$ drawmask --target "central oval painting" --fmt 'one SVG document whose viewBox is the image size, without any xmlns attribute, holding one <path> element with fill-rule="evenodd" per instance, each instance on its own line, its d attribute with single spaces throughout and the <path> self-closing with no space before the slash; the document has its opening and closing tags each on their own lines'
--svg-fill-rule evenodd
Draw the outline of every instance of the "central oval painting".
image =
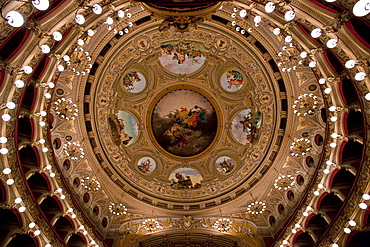
<svg viewBox="0 0 370 247">
<path fill-rule="evenodd" d="M 179 89 L 171 92 L 165 95 L 159 100 L 154 109 L 152 117 L 152 128 L 155 139 L 162 148 L 171 154 L 182 157 L 187 157 L 199 154 L 205 150 L 213 141 L 217 131 L 217 115 L 212 105 L 204 96 L 197 92 L 186 89 Z"/>
</svg>

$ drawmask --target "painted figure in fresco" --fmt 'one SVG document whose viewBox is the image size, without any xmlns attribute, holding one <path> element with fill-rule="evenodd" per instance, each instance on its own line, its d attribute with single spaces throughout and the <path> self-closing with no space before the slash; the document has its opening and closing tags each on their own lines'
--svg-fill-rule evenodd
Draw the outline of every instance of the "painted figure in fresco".
<svg viewBox="0 0 370 247">
<path fill-rule="evenodd" d="M 220 163 L 221 168 L 220 171 L 224 173 L 228 173 L 229 172 L 233 169 L 234 165 L 233 163 L 228 163 L 225 158 L 224 161 Z"/>
<path fill-rule="evenodd" d="M 204 48 L 202 45 L 194 43 L 185 43 L 179 42 L 181 43 L 169 43 L 162 45 L 161 46 L 162 52 L 165 54 L 169 55 L 173 55 L 172 60 L 177 60 L 178 64 L 182 64 L 185 62 L 187 58 L 189 58 L 193 59 L 193 62 L 197 62 L 196 58 L 202 56 L 202 51 L 203 53 Z"/>
<path fill-rule="evenodd" d="M 234 84 L 238 90 L 244 83 L 242 74 L 237 71 L 227 71 L 226 74 L 228 86 L 228 89 L 231 89 Z"/>
<path fill-rule="evenodd" d="M 150 160 L 148 158 L 146 161 L 142 162 L 141 163 L 138 167 L 139 170 L 145 173 L 149 173 L 150 172 L 151 164 Z"/>
<path fill-rule="evenodd" d="M 177 182 L 176 183 L 173 179 L 172 181 L 172 185 L 170 185 L 174 188 L 179 189 L 193 188 L 193 185 L 190 176 L 187 175 L 185 179 L 182 174 L 178 173 L 176 173 L 175 176 L 177 178 Z"/>
<path fill-rule="evenodd" d="M 120 138 L 120 142 L 121 140 L 122 144 L 127 145 L 132 138 L 132 137 L 127 134 L 124 129 L 125 128 L 124 121 L 122 119 L 116 118 L 116 122 L 119 129 Z"/>
<path fill-rule="evenodd" d="M 173 122 L 173 126 L 166 130 L 164 134 L 171 144 L 175 145 L 181 142 L 181 146 L 184 147 L 190 142 L 186 139 L 183 132 L 188 132 L 196 129 L 198 122 L 207 123 L 207 118 L 206 116 L 207 110 L 199 106 L 195 105 L 194 107 L 189 110 L 185 107 L 180 107 L 180 109 L 176 109 L 168 113 L 165 117 L 171 119 Z"/>
<path fill-rule="evenodd" d="M 241 123 L 243 127 L 243 131 L 244 133 L 245 131 L 247 140 L 250 142 L 254 140 L 254 138 L 258 136 L 258 130 L 261 118 L 261 112 L 258 111 L 257 113 L 253 114 L 252 113 L 247 116 L 244 116 L 244 120 L 240 121 L 240 125 Z"/>
<path fill-rule="evenodd" d="M 134 88 L 134 83 L 136 82 L 140 82 L 141 80 L 137 72 L 129 72 L 123 79 L 123 84 L 125 88 L 129 91 L 132 91 Z"/>
</svg>

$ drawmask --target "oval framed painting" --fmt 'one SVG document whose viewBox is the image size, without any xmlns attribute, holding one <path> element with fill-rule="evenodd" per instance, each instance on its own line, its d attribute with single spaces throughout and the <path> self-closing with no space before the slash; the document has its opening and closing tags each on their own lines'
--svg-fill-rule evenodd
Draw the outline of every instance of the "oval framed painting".
<svg viewBox="0 0 370 247">
<path fill-rule="evenodd" d="M 231 172 L 234 168 L 235 165 L 233 159 L 227 156 L 221 156 L 216 160 L 215 165 L 216 169 L 221 173 L 227 173 Z"/>
<path fill-rule="evenodd" d="M 234 70 L 227 70 L 221 77 L 220 82 L 223 89 L 229 92 L 234 92 L 240 90 L 243 86 L 245 82 L 244 83 L 244 78 L 242 74 L 238 71 Z"/>
<path fill-rule="evenodd" d="M 199 154 L 208 148 L 213 141 L 217 132 L 217 115 L 211 103 L 201 94 L 192 90 L 184 89 L 172 91 L 164 95 L 156 104 L 152 115 L 151 124 L 155 140 L 163 149 L 171 154 L 182 157 L 189 157 Z"/>
<path fill-rule="evenodd" d="M 205 47 L 201 43 L 193 42 L 173 42 L 171 43 L 166 43 L 161 46 L 162 55 L 159 60 L 163 67 L 171 72 L 179 74 L 180 73 L 184 73 L 189 74 L 194 72 L 200 68 L 204 63 L 206 59 L 204 56 Z"/>
<path fill-rule="evenodd" d="M 146 85 L 146 80 L 144 76 L 140 72 L 132 71 L 130 72 L 129 72 L 123 77 L 122 82 L 123 88 L 132 93 L 138 93 L 144 90 L 144 89 Z"/>
<path fill-rule="evenodd" d="M 138 170 L 142 172 L 143 173 L 150 173 L 154 171 L 156 167 L 156 162 L 151 157 L 145 156 L 141 158 L 140 158 L 137 163 Z"/>
<path fill-rule="evenodd" d="M 262 119 L 262 113 L 259 111 L 255 111 L 251 109 L 247 109 L 238 113 L 234 118 L 232 122 L 232 133 L 235 139 L 240 143 L 244 145 L 248 143 L 252 143 L 256 141 L 258 139 L 260 127 L 261 127 Z"/>
</svg>

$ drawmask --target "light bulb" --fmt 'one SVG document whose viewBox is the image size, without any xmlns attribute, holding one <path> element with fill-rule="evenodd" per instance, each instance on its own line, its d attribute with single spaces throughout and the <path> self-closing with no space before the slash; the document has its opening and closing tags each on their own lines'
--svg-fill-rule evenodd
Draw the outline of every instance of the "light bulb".
<svg viewBox="0 0 370 247">
<path fill-rule="evenodd" d="M 270 2 L 266 3 L 265 7 L 265 11 L 268 13 L 272 13 L 273 12 L 275 8 L 275 4 L 273 2 Z"/>
<path fill-rule="evenodd" d="M 285 42 L 289 43 L 290 42 L 291 42 L 293 38 L 291 38 L 293 37 L 289 35 L 285 37 Z"/>
<path fill-rule="evenodd" d="M 293 20 L 295 16 L 295 12 L 291 10 L 289 11 L 287 11 L 284 16 L 285 20 L 289 21 Z"/>
<path fill-rule="evenodd" d="M 7 175 L 11 173 L 11 169 L 9 168 L 4 168 L 3 171 L 3 173 Z"/>
<path fill-rule="evenodd" d="M 328 48 L 333 48 L 337 46 L 338 40 L 336 39 L 332 39 L 328 40 L 326 44 Z"/>
<path fill-rule="evenodd" d="M 54 31 L 56 32 L 52 32 L 54 33 L 52 34 L 55 41 L 59 41 L 62 40 L 63 37 L 61 33 L 57 31 Z"/>
<path fill-rule="evenodd" d="M 370 13 L 370 0 L 360 0 L 354 5 L 353 10 L 353 14 L 358 17 L 362 17 L 365 16 Z"/>
<path fill-rule="evenodd" d="M 6 105 L 8 109 L 14 109 L 16 106 L 17 105 L 13 102 L 7 102 Z"/>
<path fill-rule="evenodd" d="M 356 61 L 354 60 L 349 60 L 345 63 L 345 67 L 349 69 L 354 68 L 356 64 Z"/>
<path fill-rule="evenodd" d="M 16 80 L 14 83 L 14 85 L 18 88 L 23 88 L 25 84 L 24 81 L 20 80 Z"/>
<path fill-rule="evenodd" d="M 94 30 L 91 29 L 87 30 L 88 37 L 89 36 L 91 37 L 94 36 L 95 33 Z"/>
<path fill-rule="evenodd" d="M 57 68 L 59 72 L 65 71 L 63 70 L 65 69 L 63 65 L 58 65 Z"/>
<path fill-rule="evenodd" d="M 14 179 L 8 179 L 6 182 L 7 185 L 11 185 L 14 184 Z"/>
<path fill-rule="evenodd" d="M 356 72 L 355 79 L 355 80 L 360 81 L 364 80 L 366 76 L 366 73 L 362 72 L 358 72 L 357 74 Z"/>
<path fill-rule="evenodd" d="M 40 46 L 41 51 L 46 54 L 50 52 L 51 49 L 50 48 L 48 45 L 44 45 Z"/>
<path fill-rule="evenodd" d="M 25 212 L 26 208 L 25 206 L 21 206 L 19 209 L 19 212 Z"/>
<path fill-rule="evenodd" d="M 114 20 L 113 22 L 113 18 L 109 17 L 107 17 L 106 20 L 106 24 L 110 25 L 113 24 Z"/>
<path fill-rule="evenodd" d="M 322 32 L 323 31 L 319 28 L 316 28 L 312 30 L 311 35 L 313 38 L 317 38 L 321 36 Z"/>
<path fill-rule="evenodd" d="M 76 23 L 81 25 L 85 23 L 85 17 L 83 15 L 79 14 L 78 13 L 75 17 L 75 19 Z"/>
<path fill-rule="evenodd" d="M 36 226 L 35 222 L 31 222 L 30 224 L 29 222 L 29 228 L 31 228 L 31 229 L 35 227 Z"/>
<path fill-rule="evenodd" d="M 23 69 L 24 73 L 29 74 L 31 74 L 33 70 L 32 67 L 31 67 L 27 65 L 28 66 L 24 66 Z"/>
<path fill-rule="evenodd" d="M 9 121 L 11 118 L 12 117 L 8 114 L 3 114 L 2 117 L 3 121 Z"/>
<path fill-rule="evenodd" d="M 347 227 L 343 229 L 346 234 L 350 234 L 351 232 L 351 230 Z"/>
<path fill-rule="evenodd" d="M 351 220 L 347 223 L 349 223 L 349 225 L 354 227 L 355 225 L 356 227 L 356 222 L 353 220 Z"/>
<path fill-rule="evenodd" d="M 22 202 L 22 198 L 19 197 L 15 199 L 15 203 L 18 204 Z"/>
<path fill-rule="evenodd" d="M 362 209 L 367 209 L 367 204 L 362 202 L 362 203 L 359 204 L 359 207 Z"/>
<path fill-rule="evenodd" d="M 262 22 L 260 21 L 262 20 L 261 16 L 257 15 L 259 16 L 255 16 L 254 21 L 256 23 Z"/>
<path fill-rule="evenodd" d="M 124 18 L 125 14 L 125 13 L 123 10 L 119 10 L 117 13 L 118 17 L 120 18 Z"/>
<path fill-rule="evenodd" d="M 325 88 L 324 91 L 325 94 L 330 94 L 332 91 L 332 89 L 330 88 Z"/>
<path fill-rule="evenodd" d="M 0 137 L 0 143 L 7 143 L 8 140 L 7 137 Z"/>
<path fill-rule="evenodd" d="M 280 33 L 280 28 L 275 28 L 273 31 L 273 32 L 275 35 L 279 35 Z"/>
<path fill-rule="evenodd" d="M 7 19 L 8 24 L 14 27 L 19 27 L 23 25 L 24 23 L 24 19 L 22 15 L 19 12 L 15 11 L 10 11 L 6 14 L 5 19 L 6 21 Z"/>
<path fill-rule="evenodd" d="M 84 41 L 83 39 L 79 39 L 78 38 L 77 43 L 79 46 L 83 46 L 85 42 Z"/>
<path fill-rule="evenodd" d="M 43 11 L 49 8 L 50 5 L 49 0 L 32 0 L 32 3 L 35 8 L 39 10 Z"/>
<path fill-rule="evenodd" d="M 319 84 L 325 84 L 326 80 L 323 78 L 321 78 L 318 80 Z"/>
<path fill-rule="evenodd" d="M 368 194 L 363 194 L 362 198 L 365 200 L 370 200 L 370 195 Z"/>
<path fill-rule="evenodd" d="M 245 9 L 241 9 L 243 10 L 240 10 L 239 14 L 241 18 L 243 18 L 247 16 L 247 11 Z"/>
<path fill-rule="evenodd" d="M 93 12 L 96 14 L 101 14 L 102 12 L 102 7 L 98 4 L 94 4 L 92 7 Z"/>
</svg>

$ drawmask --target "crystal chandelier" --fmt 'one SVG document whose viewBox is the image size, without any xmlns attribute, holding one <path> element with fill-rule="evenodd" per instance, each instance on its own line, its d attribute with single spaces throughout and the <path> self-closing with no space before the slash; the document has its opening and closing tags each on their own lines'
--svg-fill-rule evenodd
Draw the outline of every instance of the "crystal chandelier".
<svg viewBox="0 0 370 247">
<path fill-rule="evenodd" d="M 89 191 L 96 191 L 100 190 L 101 186 L 99 181 L 98 181 L 94 178 L 86 177 L 85 179 L 81 179 L 81 183 L 84 188 Z"/>
<path fill-rule="evenodd" d="M 69 142 L 65 144 L 64 143 L 63 148 L 64 152 L 70 159 L 75 160 L 79 160 L 80 158 L 84 158 L 84 151 L 80 144 L 75 142 Z"/>
<path fill-rule="evenodd" d="M 292 106 L 294 110 L 293 112 L 298 116 L 302 116 L 313 115 L 316 111 L 316 110 L 318 103 L 317 96 L 315 96 L 311 93 L 309 94 L 305 94 L 298 96 L 297 100 L 295 100 L 293 106 Z"/>
<path fill-rule="evenodd" d="M 217 219 L 213 225 L 213 228 L 216 229 L 221 232 L 226 232 L 230 230 L 231 230 L 232 226 L 232 221 L 230 219 L 224 218 L 219 218 L 218 221 Z"/>
<path fill-rule="evenodd" d="M 300 139 L 295 139 L 295 140 L 290 147 L 292 156 L 302 156 L 306 155 L 310 150 L 311 152 L 312 146 L 310 140 L 306 138 L 298 138 Z"/>
<path fill-rule="evenodd" d="M 114 215 L 118 215 L 116 216 L 122 215 L 127 213 L 127 209 L 124 205 L 120 203 L 118 204 L 119 203 L 114 203 L 112 202 L 109 206 L 109 212 Z"/>
<path fill-rule="evenodd" d="M 254 215 L 262 214 L 266 209 L 266 204 L 264 202 L 260 201 L 255 201 L 257 202 L 253 202 L 247 206 L 247 212 L 253 215 L 256 214 Z"/>
<path fill-rule="evenodd" d="M 60 118 L 68 120 L 74 120 L 78 113 L 77 105 L 72 102 L 72 100 L 66 100 L 65 98 L 61 98 L 54 102 L 54 109 L 56 113 Z"/>
<path fill-rule="evenodd" d="M 142 225 L 143 229 L 149 232 L 153 232 L 161 228 L 161 225 L 157 220 L 153 219 L 147 219 L 143 221 Z"/>
<path fill-rule="evenodd" d="M 294 177 L 295 176 L 289 175 L 281 175 L 283 176 L 279 176 L 274 182 L 274 187 L 279 190 L 285 190 L 289 189 L 295 184 Z"/>
</svg>

